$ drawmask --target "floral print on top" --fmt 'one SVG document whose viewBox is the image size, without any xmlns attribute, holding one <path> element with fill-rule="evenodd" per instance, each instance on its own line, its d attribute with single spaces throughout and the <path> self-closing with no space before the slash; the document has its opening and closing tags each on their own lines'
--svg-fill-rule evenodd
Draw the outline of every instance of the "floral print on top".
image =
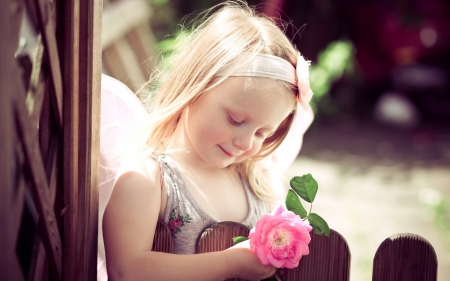
<svg viewBox="0 0 450 281">
<path fill-rule="evenodd" d="M 192 218 L 191 218 L 188 213 L 186 216 L 181 215 L 178 213 L 176 211 L 178 207 L 174 207 L 171 212 L 168 223 L 169 228 L 171 231 L 173 237 L 176 238 L 176 234 L 182 231 L 181 228 L 185 226 L 185 224 L 190 223 L 191 223 Z"/>
</svg>

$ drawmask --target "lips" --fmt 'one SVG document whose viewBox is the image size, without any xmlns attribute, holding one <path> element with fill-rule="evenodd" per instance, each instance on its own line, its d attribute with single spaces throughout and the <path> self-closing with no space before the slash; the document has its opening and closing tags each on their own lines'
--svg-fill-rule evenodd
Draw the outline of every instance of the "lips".
<svg viewBox="0 0 450 281">
<path fill-rule="evenodd" d="M 234 157 L 234 155 L 230 153 L 223 148 L 219 145 L 220 149 L 227 155 L 231 157 Z"/>
</svg>

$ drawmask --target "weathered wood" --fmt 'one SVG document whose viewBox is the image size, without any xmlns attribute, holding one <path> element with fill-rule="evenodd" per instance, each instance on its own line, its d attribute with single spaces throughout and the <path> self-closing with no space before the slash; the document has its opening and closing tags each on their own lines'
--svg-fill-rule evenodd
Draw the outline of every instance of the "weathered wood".
<svg viewBox="0 0 450 281">
<path fill-rule="evenodd" d="M 344 238 L 333 229 L 329 237 L 318 235 L 311 233 L 312 238 L 309 246 L 310 254 L 302 258 L 298 267 L 294 269 L 285 269 L 285 281 L 291 281 L 304 280 L 345 281 L 349 281 L 350 259 L 350 255 L 348 246 Z M 236 236 L 248 236 L 249 230 L 247 227 L 241 224 L 232 222 L 223 222 L 213 225 L 206 229 L 198 239 L 196 253 L 202 253 L 223 250 L 233 246 L 232 238 Z"/>
<path fill-rule="evenodd" d="M 248 236 L 250 230 L 247 226 L 234 222 L 221 222 L 212 225 L 203 231 L 203 232 L 197 240 L 196 247 L 196 253 L 202 253 L 218 251 L 224 250 L 234 245 L 232 238 L 238 236 Z"/>
<path fill-rule="evenodd" d="M 53 91 L 52 92 L 52 101 L 54 105 L 57 123 L 62 129 L 62 115 L 63 117 L 62 108 L 62 93 L 63 91 L 61 69 L 55 33 L 55 24 L 53 16 L 53 9 L 52 2 L 47 2 L 44 0 L 35 0 L 35 5 L 37 9 L 37 16 L 39 29 L 40 29 L 44 38 L 45 51 L 49 61 L 52 80 Z"/>
<path fill-rule="evenodd" d="M 97 238 L 98 232 L 99 164 L 100 136 L 100 107 L 102 56 L 101 39 L 102 5 L 101 1 L 80 0 L 80 9 L 84 13 L 80 13 L 79 62 L 79 118 L 79 167 L 79 196 L 78 200 L 79 224 L 85 226 L 80 229 L 79 237 L 79 258 L 80 280 L 96 280 L 98 240 Z"/>
<path fill-rule="evenodd" d="M 40 235 L 37 233 L 34 238 L 30 267 L 28 276 L 27 280 L 30 281 L 42 281 L 43 279 L 45 267 L 46 255 L 45 249 Z"/>
<path fill-rule="evenodd" d="M 318 234 L 311 233 L 311 241 L 309 245 L 310 254 L 301 258 L 298 268 L 292 269 L 286 269 L 286 280 L 289 281 L 299 280 L 312 281 L 316 280 L 327 281 L 349 281 L 350 261 L 350 254 L 347 242 L 338 232 L 331 230 L 330 236 L 316 235 Z"/>
<path fill-rule="evenodd" d="M 43 245 L 42 239 L 40 234 L 36 233 L 34 238 L 33 247 L 29 272 L 27 280 L 30 281 L 39 281 L 43 280 L 44 273 L 45 269 L 46 255 L 45 249 Z M 46 171 L 47 178 L 49 182 L 49 187 L 50 201 L 52 205 L 54 205 L 56 193 L 58 162 L 57 163 L 58 155 L 58 137 L 55 135 L 53 135 L 50 145 L 48 156 L 47 158 Z"/>
<path fill-rule="evenodd" d="M 41 156 L 44 163 L 46 163 L 51 139 L 54 132 L 52 114 L 53 109 L 51 103 L 48 86 L 50 78 L 46 77 L 45 79 L 48 83 L 44 83 L 41 87 L 43 87 L 44 93 L 42 100 L 41 110 L 39 118 L 39 128 L 38 132 L 39 136 L 39 145 L 41 152 Z M 33 121 L 34 114 L 30 119 L 30 123 L 32 119 Z M 36 126 L 33 122 L 31 126 Z"/>
<path fill-rule="evenodd" d="M 106 49 L 117 41 L 125 37 L 128 32 L 145 22 L 149 22 L 151 14 L 151 11 L 148 4 L 144 1 L 138 0 L 130 0 L 128 1 L 118 1 L 105 6 L 103 17 L 102 34 L 102 49 Z"/>
<path fill-rule="evenodd" d="M 158 219 L 157 225 L 155 230 L 155 234 L 153 243 L 152 247 L 152 251 L 169 253 L 173 253 L 174 249 L 174 243 L 171 232 L 169 228 L 163 221 L 159 220 Z"/>
<path fill-rule="evenodd" d="M 156 59 L 155 42 L 149 24 L 151 14 L 151 10 L 148 4 L 141 0 L 132 0 L 130 1 L 119 1 L 115 3 L 111 3 L 105 8 L 103 20 L 103 35 L 102 39 L 103 59 L 105 73 L 121 81 L 134 91 L 136 91 L 148 80 L 150 72 L 153 70 Z"/>
<path fill-rule="evenodd" d="M 146 80 L 146 79 L 140 69 L 138 60 L 129 43 L 126 38 L 122 38 L 107 48 L 103 50 L 103 55 L 105 67 L 109 75 L 121 81 L 128 86 L 131 90 L 136 91 Z"/>
<path fill-rule="evenodd" d="M 156 41 L 151 30 L 148 22 L 144 22 L 129 32 L 126 36 L 131 47 L 135 54 L 137 61 L 142 73 L 143 79 L 148 80 L 149 76 L 156 66 L 157 58 Z"/>
<path fill-rule="evenodd" d="M 2 155 L 2 161 L 0 161 L 0 176 L 2 183 L 2 188 L 0 188 L 0 198 L 2 198 L 0 208 L 0 276 L 6 280 L 13 280 L 13 273 L 11 269 L 16 259 L 16 247 L 12 242 L 17 234 L 12 232 L 10 228 L 11 221 L 10 212 L 13 202 L 12 200 L 14 192 L 14 176 L 13 165 L 10 164 L 15 162 L 14 151 L 14 139 L 10 137 L 14 135 L 14 123 L 11 98 L 14 93 L 14 86 L 10 83 L 13 75 L 11 70 L 16 66 L 14 59 L 14 48 L 16 47 L 7 40 L 0 45 L 0 84 L 1 88 L 0 95 L 0 155 Z M 11 25 L 9 9 L 0 9 L 0 34 L 9 35 L 11 31 Z M 8 5 L 13 1 L 6 1 L 2 1 L 2 5 Z"/>
<path fill-rule="evenodd" d="M 17 161 L 15 169 L 16 169 L 16 179 L 14 190 L 14 195 L 10 199 L 12 203 L 11 208 L 9 214 L 11 220 L 10 229 L 11 232 L 17 234 L 19 233 L 22 217 L 24 207 L 25 189 L 25 176 L 23 173 L 23 162 L 21 163 L 19 157 L 16 157 Z M 17 236 L 10 242 L 16 246 L 18 237 Z"/>
<path fill-rule="evenodd" d="M 375 255 L 373 267 L 373 281 L 437 281 L 437 259 L 435 251 L 429 242 L 423 238 L 417 235 L 405 233 L 392 236 L 383 241 L 379 247 Z"/>
<path fill-rule="evenodd" d="M 53 206 L 50 202 L 48 183 L 43 165 L 41 156 L 37 141 L 38 137 L 37 128 L 31 124 L 27 109 L 25 103 L 25 92 L 21 85 L 17 75 L 13 81 L 16 87 L 16 93 L 14 103 L 15 116 L 19 133 L 23 143 L 25 157 L 31 180 L 31 185 L 36 206 L 41 215 L 40 220 L 40 224 L 44 242 L 53 270 L 54 279 L 58 281 L 61 277 L 62 269 L 61 261 L 62 253 L 61 241 L 55 215 L 53 210 Z"/>
<path fill-rule="evenodd" d="M 64 160 L 63 169 L 63 205 L 61 210 L 63 217 L 63 234 L 64 238 L 63 266 L 64 270 L 62 279 L 65 281 L 80 280 L 78 277 L 80 273 L 78 266 L 79 253 L 78 252 L 78 237 L 79 233 L 78 216 L 78 197 L 79 179 L 79 162 L 79 123 L 80 119 L 79 110 L 79 75 L 80 71 L 79 66 L 79 27 L 80 5 L 79 1 L 75 0 L 61 2 L 64 8 L 59 15 L 58 22 L 61 26 L 59 37 L 64 42 L 61 42 L 61 56 L 64 90 L 63 109 L 63 139 L 61 144 L 64 147 L 62 156 Z"/>
<path fill-rule="evenodd" d="M 215 224 L 214 224 L 204 230 L 197 240 L 196 247 L 196 253 L 204 253 L 224 250 L 234 245 L 232 238 L 238 236 L 248 236 L 250 229 L 246 226 L 236 222 L 220 222 Z M 238 281 L 243 279 L 236 278 L 232 278 L 227 281 Z"/>
</svg>

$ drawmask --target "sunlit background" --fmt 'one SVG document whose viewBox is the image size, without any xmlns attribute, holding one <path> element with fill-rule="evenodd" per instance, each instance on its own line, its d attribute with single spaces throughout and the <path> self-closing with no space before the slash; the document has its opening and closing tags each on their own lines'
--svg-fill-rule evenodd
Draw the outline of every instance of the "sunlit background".
<svg viewBox="0 0 450 281">
<path fill-rule="evenodd" d="M 311 172 L 318 181 L 319 191 L 314 209 L 326 219 L 331 227 L 341 233 L 347 240 L 352 256 L 351 281 L 371 280 L 372 264 L 376 250 L 383 240 L 396 233 L 414 233 L 427 239 L 435 248 L 438 258 L 438 280 L 443 281 L 450 276 L 450 37 L 450 3 L 444 0 L 290 0 L 252 1 L 248 4 L 257 5 L 259 11 L 289 23 L 285 31 L 304 56 L 312 62 L 310 78 L 314 95 L 312 103 L 316 119 L 305 135 L 302 149 L 296 161 L 288 171 L 286 178 Z M 210 7 L 222 1 L 142 0 L 151 7 L 151 29 L 158 52 L 165 51 L 168 59 L 176 36 L 180 34 L 180 23 L 185 16 Z M 114 2 L 105 0 L 105 7 Z M 148 60 L 157 60 L 161 57 L 153 57 Z"/>
</svg>

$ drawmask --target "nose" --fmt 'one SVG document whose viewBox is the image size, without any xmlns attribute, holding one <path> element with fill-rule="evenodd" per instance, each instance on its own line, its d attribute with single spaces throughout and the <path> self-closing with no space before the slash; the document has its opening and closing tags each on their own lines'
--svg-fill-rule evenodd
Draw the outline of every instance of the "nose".
<svg viewBox="0 0 450 281">
<path fill-rule="evenodd" d="M 253 140 L 254 134 L 252 133 L 248 133 L 248 132 L 236 137 L 233 140 L 233 145 L 240 150 L 245 151 L 247 151 L 251 149 L 253 144 Z"/>
</svg>

